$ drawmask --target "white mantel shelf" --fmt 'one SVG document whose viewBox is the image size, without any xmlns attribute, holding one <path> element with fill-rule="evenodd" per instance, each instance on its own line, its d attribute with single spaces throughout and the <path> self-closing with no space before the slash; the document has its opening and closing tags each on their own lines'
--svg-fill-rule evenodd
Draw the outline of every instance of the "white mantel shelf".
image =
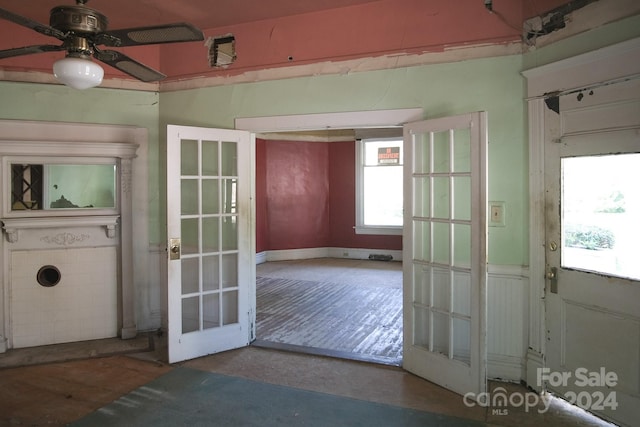
<svg viewBox="0 0 640 427">
<path fill-rule="evenodd" d="M 18 242 L 18 231 L 29 229 L 41 229 L 61 227 L 105 227 L 107 237 L 112 238 L 116 237 L 116 226 L 120 218 L 120 215 L 105 215 L 101 216 L 84 216 L 62 217 L 40 217 L 18 218 L 5 218 L 0 220 L 6 233 L 8 242 L 13 243 Z"/>
</svg>

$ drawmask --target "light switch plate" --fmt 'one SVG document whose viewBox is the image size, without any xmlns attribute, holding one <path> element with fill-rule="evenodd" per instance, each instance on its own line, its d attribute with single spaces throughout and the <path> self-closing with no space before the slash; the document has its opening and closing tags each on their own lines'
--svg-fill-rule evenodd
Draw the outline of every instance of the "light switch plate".
<svg viewBox="0 0 640 427">
<path fill-rule="evenodd" d="M 505 202 L 497 201 L 490 201 L 489 204 L 489 226 L 500 227 L 505 227 Z"/>
</svg>

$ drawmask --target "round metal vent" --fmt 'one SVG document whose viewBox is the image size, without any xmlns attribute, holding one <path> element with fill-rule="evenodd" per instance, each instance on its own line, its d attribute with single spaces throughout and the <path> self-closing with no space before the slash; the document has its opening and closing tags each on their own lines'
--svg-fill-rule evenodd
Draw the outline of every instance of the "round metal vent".
<svg viewBox="0 0 640 427">
<path fill-rule="evenodd" d="M 52 287 L 58 284 L 61 278 L 61 274 L 58 268 L 54 266 L 50 265 L 45 265 L 38 270 L 37 277 L 37 281 L 41 286 L 46 287 Z"/>
</svg>

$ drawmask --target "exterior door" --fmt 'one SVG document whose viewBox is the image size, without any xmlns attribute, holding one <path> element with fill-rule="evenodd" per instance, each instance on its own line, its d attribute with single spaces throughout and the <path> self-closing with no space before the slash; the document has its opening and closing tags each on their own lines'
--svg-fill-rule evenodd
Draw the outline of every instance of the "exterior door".
<svg viewBox="0 0 640 427">
<path fill-rule="evenodd" d="M 480 112 L 407 124 L 404 128 L 405 178 L 405 208 L 403 241 L 404 313 L 403 368 L 460 394 L 472 393 L 471 397 L 486 391 L 486 237 L 487 233 L 486 210 L 487 177 L 486 162 L 487 136 L 486 113 Z"/>
<path fill-rule="evenodd" d="M 640 80 L 635 80 L 578 92 L 552 100 L 547 105 L 559 105 L 559 110 L 548 109 L 545 113 L 546 133 L 545 137 L 546 239 L 547 280 L 545 293 L 547 334 L 546 367 L 537 375 L 547 388 L 583 408 L 623 425 L 636 425 L 640 417 L 640 249 L 640 113 Z"/>
<path fill-rule="evenodd" d="M 255 257 L 252 194 L 252 134 L 244 131 L 199 128 L 168 125 L 167 130 L 167 178 L 168 294 L 168 337 L 169 363 L 176 362 L 247 345 L 255 338 Z"/>
</svg>

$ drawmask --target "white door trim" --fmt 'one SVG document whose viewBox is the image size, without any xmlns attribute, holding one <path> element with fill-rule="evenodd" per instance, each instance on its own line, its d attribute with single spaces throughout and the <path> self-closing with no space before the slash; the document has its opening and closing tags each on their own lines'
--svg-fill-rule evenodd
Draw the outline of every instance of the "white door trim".
<svg viewBox="0 0 640 427">
<path fill-rule="evenodd" d="M 527 80 L 528 113 L 529 123 L 529 232 L 529 337 L 526 372 L 526 381 L 529 386 L 537 390 L 541 388 L 537 383 L 537 368 L 542 368 L 544 363 L 546 325 L 544 300 L 545 284 L 545 222 L 544 199 L 545 190 L 544 177 L 544 140 L 546 125 L 544 117 L 547 106 L 545 101 L 553 94 L 574 90 L 589 86 L 606 84 L 624 78 L 640 78 L 640 37 L 529 70 L 522 73 Z"/>
<path fill-rule="evenodd" d="M 381 110 L 329 113 L 307 114 L 257 117 L 251 118 L 235 118 L 235 129 L 245 130 L 257 133 L 264 132 L 277 132 L 310 130 L 382 127 L 399 127 L 408 122 L 423 120 L 423 108 L 411 108 L 407 109 Z"/>
<path fill-rule="evenodd" d="M 614 80 L 625 78 L 632 76 L 640 77 L 640 63 L 632 58 L 640 56 L 640 38 L 635 38 L 603 48 L 531 69 L 521 72 L 527 80 L 527 99 L 538 98 L 544 98 L 556 92 L 576 90 L 596 84 L 605 84 Z"/>
</svg>

